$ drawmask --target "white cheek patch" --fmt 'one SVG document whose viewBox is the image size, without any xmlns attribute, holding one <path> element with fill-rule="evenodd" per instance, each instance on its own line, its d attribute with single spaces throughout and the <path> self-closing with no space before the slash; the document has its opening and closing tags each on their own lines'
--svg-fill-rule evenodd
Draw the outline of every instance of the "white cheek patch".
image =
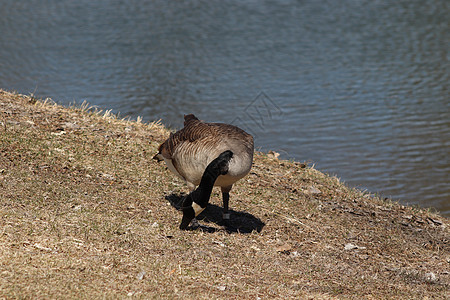
<svg viewBox="0 0 450 300">
<path fill-rule="evenodd" d="M 192 205 L 193 210 L 194 208 L 195 216 L 196 216 L 200 214 L 200 213 L 207 207 L 203 208 L 199 205 L 197 203 L 193 202 Z"/>
</svg>

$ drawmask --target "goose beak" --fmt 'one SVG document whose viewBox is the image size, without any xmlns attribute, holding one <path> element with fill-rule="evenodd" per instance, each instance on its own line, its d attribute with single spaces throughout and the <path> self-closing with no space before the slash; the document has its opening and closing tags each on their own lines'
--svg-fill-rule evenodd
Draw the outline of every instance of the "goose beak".
<svg viewBox="0 0 450 300">
<path fill-rule="evenodd" d="M 163 161 L 163 159 L 161 153 L 157 153 L 154 157 L 153 155 L 153 159 L 157 160 L 158 162 Z"/>
</svg>

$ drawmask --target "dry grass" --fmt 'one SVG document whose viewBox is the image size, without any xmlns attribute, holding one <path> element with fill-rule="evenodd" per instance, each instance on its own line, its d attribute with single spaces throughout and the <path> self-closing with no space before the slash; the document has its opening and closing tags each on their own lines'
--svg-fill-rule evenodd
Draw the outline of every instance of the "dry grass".
<svg viewBox="0 0 450 300">
<path fill-rule="evenodd" d="M 348 188 L 339 181 L 303 164 L 279 160 L 262 153 L 256 153 L 252 173 L 235 186 L 231 195 L 232 227 L 224 228 L 219 225 L 221 206 L 218 191 L 214 191 L 211 203 L 200 222 L 210 229 L 184 232 L 177 229 L 182 216 L 167 201 L 188 189 L 162 165 L 151 159 L 158 145 L 168 134 L 168 130 L 157 123 L 145 124 L 139 121 L 119 120 L 113 115 L 92 110 L 85 104 L 78 108 L 67 108 L 45 101 L 0 90 L 0 298 L 199 298 L 203 299 L 218 298 L 266 299 L 273 298 L 417 298 L 449 298 L 449 222 L 445 218 L 417 208 L 407 207 Z"/>
</svg>

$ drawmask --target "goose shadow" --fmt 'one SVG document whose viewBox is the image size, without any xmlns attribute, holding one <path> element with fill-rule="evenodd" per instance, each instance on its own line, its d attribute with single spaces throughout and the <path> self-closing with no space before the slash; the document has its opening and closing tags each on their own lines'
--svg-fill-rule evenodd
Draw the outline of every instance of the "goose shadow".
<svg viewBox="0 0 450 300">
<path fill-rule="evenodd" d="M 258 218 L 249 213 L 236 211 L 229 209 L 230 216 L 230 220 L 224 222 L 222 216 L 223 208 L 217 205 L 209 203 L 204 211 L 195 218 L 205 223 L 214 223 L 224 228 L 229 233 L 236 233 L 247 234 L 256 230 L 259 233 L 266 224 Z M 180 211 L 183 199 L 185 195 L 170 194 L 164 197 L 171 205 L 171 206 Z M 191 225 L 191 230 L 199 229 L 203 231 L 212 233 L 220 230 L 214 227 L 199 224 L 194 221 L 194 225 Z"/>
</svg>

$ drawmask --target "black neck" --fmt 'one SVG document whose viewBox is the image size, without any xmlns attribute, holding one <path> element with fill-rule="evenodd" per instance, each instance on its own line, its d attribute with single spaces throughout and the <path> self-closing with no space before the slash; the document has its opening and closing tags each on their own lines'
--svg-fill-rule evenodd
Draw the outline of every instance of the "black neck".
<svg viewBox="0 0 450 300">
<path fill-rule="evenodd" d="M 218 171 L 213 171 L 209 169 L 211 168 L 207 168 L 204 173 L 202 177 L 201 181 L 197 189 L 192 193 L 194 197 L 193 197 L 200 206 L 204 207 L 209 202 L 210 196 L 211 195 L 214 184 L 219 175 Z"/>
<path fill-rule="evenodd" d="M 206 206 L 209 201 L 212 190 L 215 182 L 218 176 L 219 176 L 218 171 L 212 171 L 211 168 L 207 168 L 204 173 L 202 177 L 201 181 L 198 187 L 185 198 L 182 205 L 184 207 L 191 207 L 193 200 L 202 207 L 206 207 Z"/>
</svg>

